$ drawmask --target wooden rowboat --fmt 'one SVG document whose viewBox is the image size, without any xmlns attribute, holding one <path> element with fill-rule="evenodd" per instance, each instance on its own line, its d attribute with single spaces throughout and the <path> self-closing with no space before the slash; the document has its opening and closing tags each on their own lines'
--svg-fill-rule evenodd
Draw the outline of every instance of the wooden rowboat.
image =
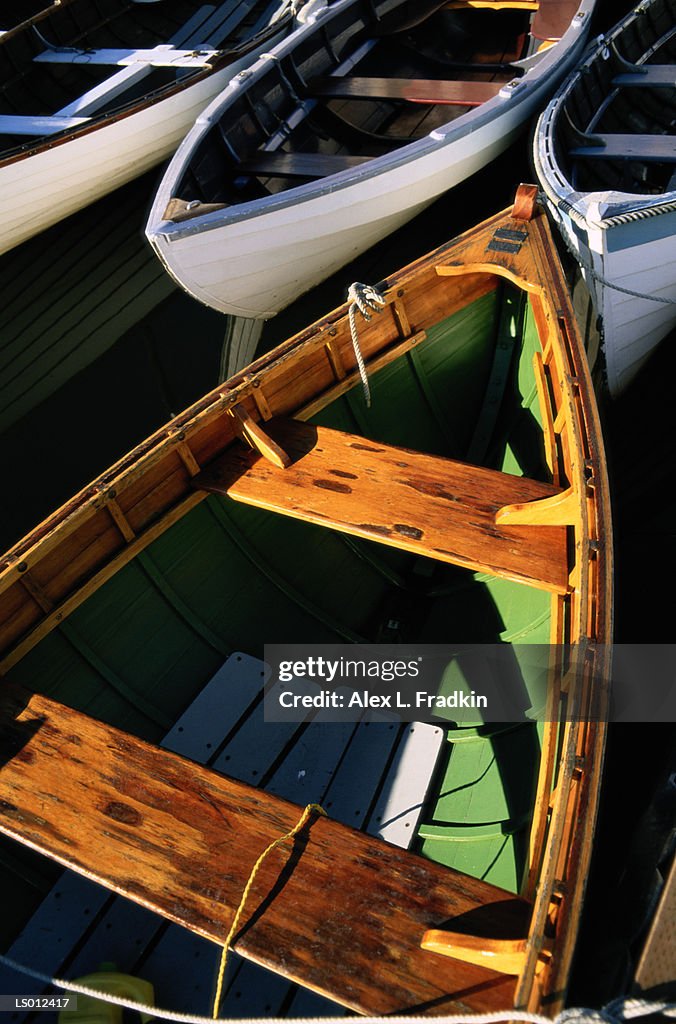
<svg viewBox="0 0 676 1024">
<path fill-rule="evenodd" d="M 4 252 L 168 158 L 203 107 L 264 48 L 281 39 L 293 22 L 290 5 L 279 0 L 238 0 L 202 5 L 193 0 L 175 0 L 171 4 L 124 0 L 108 0 L 94 8 L 89 0 L 60 0 L 0 35 L 0 252 Z"/>
<path fill-rule="evenodd" d="M 367 322 L 345 305 L 268 353 L 155 433 L 9 551 L 0 562 L 0 670 L 2 674 L 0 830 L 8 836 L 4 901 L 10 956 L 22 963 L 39 953 L 43 971 L 88 973 L 103 959 L 154 981 L 158 1004 L 205 1012 L 200 966 L 211 974 L 251 870 L 262 849 L 297 823 L 302 805 L 319 801 L 328 812 L 262 869 L 232 947 L 243 959 L 220 1012 L 316 1014 L 290 981 L 361 1013 L 447 1013 L 527 1007 L 551 1012 L 562 1003 L 571 966 L 591 852 L 604 749 L 603 692 L 612 622 L 612 541 L 604 451 L 587 364 L 548 224 L 530 186 L 520 189 L 516 204 L 380 283 L 384 307 Z M 263 643 L 447 642 L 450 636 L 480 644 L 547 644 L 554 654 L 583 644 L 585 656 L 552 673 L 550 712 L 576 693 L 582 713 L 563 722 L 456 723 L 451 715 L 411 726 L 383 713 L 336 724 L 313 708 L 301 724 L 262 721 Z M 52 896 L 46 862 L 24 862 L 24 845 L 101 884 L 67 901 L 80 882 L 61 882 Z M 355 320 L 373 401 L 365 406 L 349 320 Z M 188 720 L 202 700 L 202 727 L 188 745 Z M 155 913 L 182 926 L 169 953 L 165 926 Z M 515 653 L 515 671 L 527 694 L 532 681 Z M 128 898 L 109 904 L 104 886 Z"/>
<path fill-rule="evenodd" d="M 676 3 L 672 0 L 645 0 L 608 33 L 598 38 L 579 68 L 566 81 L 539 119 L 535 142 L 535 166 L 551 212 L 567 244 L 578 261 L 600 323 L 608 387 L 612 396 L 621 395 L 655 347 L 676 325 L 676 141 Z"/>
<path fill-rule="evenodd" d="M 229 85 L 191 129 L 166 171 L 149 214 L 146 234 L 170 274 L 195 298 L 223 312 L 265 320 L 416 215 L 438 196 L 466 179 L 504 152 L 547 100 L 559 80 L 583 53 L 595 0 L 428 0 L 424 3 L 407 0 L 342 0 L 328 5 L 310 5 L 301 19 L 306 23 Z"/>
</svg>

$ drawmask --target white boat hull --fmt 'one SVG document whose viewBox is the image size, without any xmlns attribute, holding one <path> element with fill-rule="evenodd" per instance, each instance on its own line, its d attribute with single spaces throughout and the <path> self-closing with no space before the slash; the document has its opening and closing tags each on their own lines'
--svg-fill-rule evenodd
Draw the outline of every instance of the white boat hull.
<svg viewBox="0 0 676 1024">
<path fill-rule="evenodd" d="M 573 63 L 584 45 L 590 5 L 584 2 L 570 29 L 512 89 L 506 88 L 489 102 L 402 149 L 308 185 L 178 223 L 164 220 L 164 213 L 196 146 L 242 88 L 263 69 L 254 66 L 242 85 L 233 79 L 224 95 L 207 110 L 176 153 L 161 184 L 151 210 L 145 233 L 168 271 L 183 288 L 200 301 L 227 314 L 268 319 L 380 240 L 401 226 L 446 191 L 471 176 L 507 149 L 540 107 L 558 80 Z M 293 36 L 281 46 L 289 49 Z"/>
<path fill-rule="evenodd" d="M 237 61 L 178 92 L 152 104 L 100 123 L 61 140 L 55 138 L 53 145 L 0 163 L 0 254 L 12 248 L 144 173 L 168 158 L 175 150 L 200 113 L 222 90 L 230 79 L 255 60 L 262 50 L 272 44 L 269 38 L 265 44 Z"/>
<path fill-rule="evenodd" d="M 612 397 L 617 397 L 627 388 L 655 348 L 676 326 L 676 191 L 666 191 L 660 194 L 616 191 L 578 191 L 572 185 L 557 155 L 558 123 L 564 118 L 566 100 L 580 80 L 594 80 L 593 62 L 606 61 L 609 48 L 616 45 L 621 54 L 624 50 L 622 33 L 629 22 L 641 14 L 638 8 L 604 37 L 600 37 L 580 68 L 565 83 L 540 116 L 534 138 L 534 163 L 550 214 L 558 226 L 564 242 L 578 263 L 596 313 L 604 357 L 608 391 Z"/>
</svg>

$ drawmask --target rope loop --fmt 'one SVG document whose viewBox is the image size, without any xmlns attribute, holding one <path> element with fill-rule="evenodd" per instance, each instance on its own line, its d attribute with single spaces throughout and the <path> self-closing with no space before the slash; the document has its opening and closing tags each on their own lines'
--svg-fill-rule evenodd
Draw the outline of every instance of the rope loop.
<svg viewBox="0 0 676 1024">
<path fill-rule="evenodd" d="M 386 304 L 384 296 L 373 286 L 364 284 L 360 282 L 355 282 L 349 286 L 347 298 L 350 303 L 348 314 L 351 337 L 356 360 L 360 375 L 367 407 L 371 406 L 371 396 L 366 368 L 359 344 L 356 317 L 357 310 L 368 323 L 374 313 L 380 313 Z"/>
<path fill-rule="evenodd" d="M 313 814 L 327 816 L 325 811 L 317 804 L 308 804 L 294 827 L 288 832 L 271 842 L 255 862 L 244 889 L 230 928 L 223 945 L 216 985 L 212 1014 L 212 1019 L 217 1020 L 222 995 L 223 983 L 229 950 L 234 937 L 236 933 L 249 895 L 260 867 L 269 854 L 280 845 L 296 836 L 302 829 Z"/>
</svg>

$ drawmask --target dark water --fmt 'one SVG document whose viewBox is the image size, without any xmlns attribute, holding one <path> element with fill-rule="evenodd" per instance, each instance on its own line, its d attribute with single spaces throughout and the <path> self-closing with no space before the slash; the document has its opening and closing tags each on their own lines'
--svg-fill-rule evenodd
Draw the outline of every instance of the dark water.
<svg viewBox="0 0 676 1024">
<path fill-rule="evenodd" d="M 177 291 L 126 332 L 104 354 L 86 366 L 0 436 L 0 471 L 5 484 L 0 512 L 0 547 L 5 548 L 158 426 L 217 383 L 224 329 L 223 319 Z M 676 768 L 676 744 L 671 724 L 656 726 L 615 726 L 611 730 L 593 873 L 570 1000 L 594 1005 L 624 989 L 631 956 L 640 945 L 646 901 L 664 836 L 676 810 L 666 777 Z M 602 410 L 613 492 L 616 565 L 616 641 L 667 644 L 673 635 L 675 593 L 668 586 L 676 570 L 675 503 L 669 484 L 675 470 L 676 438 L 673 428 L 673 384 L 676 367 L 676 335 L 664 342 L 626 394 Z M 261 345 L 268 348 L 344 300 L 347 286 L 353 280 L 374 282 L 485 217 L 509 205 L 518 181 L 535 181 L 529 158 L 529 140 L 525 137 L 507 155 L 444 198 L 413 222 L 266 325 Z M 157 174 L 150 174 L 135 185 L 138 245 L 143 247 L 142 228 Z M 597 11 L 595 32 L 613 24 L 632 5 L 611 0 L 604 0 Z M 62 233 L 85 223 L 89 213 L 42 235 L 41 246 L 55 245 Z M 0 259 L 0 277 L 21 258 L 18 251 Z M 101 212 L 119 200 L 113 195 L 98 205 Z"/>
</svg>

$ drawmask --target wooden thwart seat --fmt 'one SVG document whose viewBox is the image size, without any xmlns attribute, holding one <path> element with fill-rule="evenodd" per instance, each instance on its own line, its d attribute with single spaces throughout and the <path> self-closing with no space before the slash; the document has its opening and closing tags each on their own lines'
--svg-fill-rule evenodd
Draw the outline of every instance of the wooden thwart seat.
<svg viewBox="0 0 676 1024">
<path fill-rule="evenodd" d="M 579 0 L 539 0 L 538 10 L 534 17 L 531 32 L 532 36 L 536 39 L 553 41 L 561 38 L 569 27 L 579 7 Z"/>
<path fill-rule="evenodd" d="M 323 76 L 310 80 L 307 91 L 313 96 L 352 99 L 391 99 L 423 104 L 458 105 L 476 107 L 498 94 L 505 82 L 432 80 L 349 76 Z"/>
<path fill-rule="evenodd" d="M 369 161 L 370 157 L 339 154 L 305 153 L 262 152 L 242 162 L 239 167 L 243 173 L 269 176 L 311 178 L 320 178 L 356 167 Z"/>
<path fill-rule="evenodd" d="M 618 87 L 676 87 L 676 65 L 650 65 L 644 64 L 635 66 L 632 70 L 619 73 L 612 80 L 612 85 Z"/>
<path fill-rule="evenodd" d="M 271 841 L 287 833 L 299 820 L 300 808 L 137 739 L 46 698 L 6 684 L 0 697 L 0 831 L 219 944 L 226 936 L 255 861 Z M 441 958 L 420 948 L 425 931 L 447 925 L 487 937 L 524 937 L 531 906 L 506 891 L 438 865 L 325 818 L 316 818 L 291 842 L 267 858 L 256 878 L 234 946 L 238 953 L 367 1015 L 409 1012 L 438 1014 L 460 1012 L 464 993 L 473 991 L 472 1008 L 478 1013 L 512 1006 L 515 979 L 475 963 Z"/>
<path fill-rule="evenodd" d="M 545 505 L 563 492 L 551 485 L 371 441 L 360 437 L 292 420 L 276 419 L 264 424 L 266 433 L 291 459 L 286 469 L 237 444 L 195 479 L 195 486 L 253 505 L 446 562 L 521 581 L 552 592 L 563 593 L 569 591 L 566 533 L 563 525 L 529 526 L 496 523 L 496 516 L 504 507 L 532 503 L 531 521 L 537 521 L 537 501 Z"/>
<path fill-rule="evenodd" d="M 676 162 L 676 136 L 662 135 L 618 134 L 597 134 L 585 136 L 579 134 L 579 143 L 569 148 L 569 157 L 576 159 L 605 159 L 632 160 L 644 162 Z M 587 139 L 586 145 L 581 141 Z"/>
</svg>

